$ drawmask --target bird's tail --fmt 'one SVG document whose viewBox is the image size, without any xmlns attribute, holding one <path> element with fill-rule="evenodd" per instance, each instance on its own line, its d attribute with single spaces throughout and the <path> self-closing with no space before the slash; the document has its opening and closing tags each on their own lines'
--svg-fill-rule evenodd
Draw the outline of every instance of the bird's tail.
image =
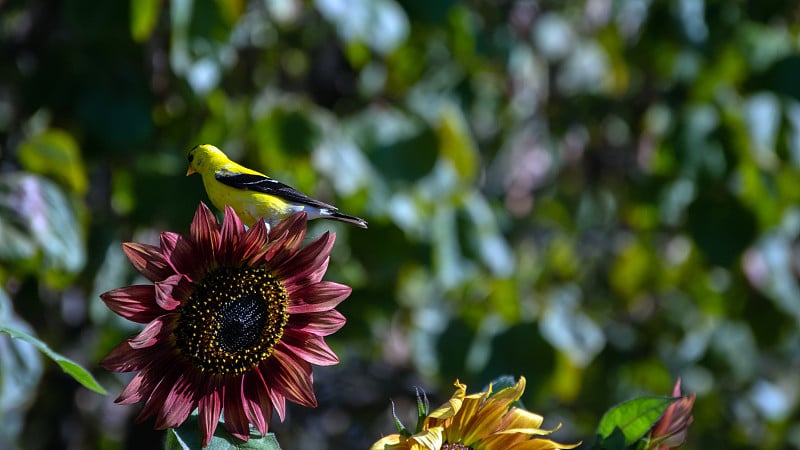
<svg viewBox="0 0 800 450">
<path fill-rule="evenodd" d="M 367 223 L 365 220 L 358 217 L 349 215 L 337 211 L 325 209 L 321 211 L 321 217 L 348 223 L 352 224 L 361 228 L 367 228 Z"/>
</svg>

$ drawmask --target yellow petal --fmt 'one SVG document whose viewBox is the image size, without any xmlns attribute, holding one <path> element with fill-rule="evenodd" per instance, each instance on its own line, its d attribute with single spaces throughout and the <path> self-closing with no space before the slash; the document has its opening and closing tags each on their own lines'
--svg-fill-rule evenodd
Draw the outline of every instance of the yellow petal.
<svg viewBox="0 0 800 450">
<path fill-rule="evenodd" d="M 495 430 L 489 429 L 480 420 L 481 408 L 484 404 L 486 393 L 479 393 L 466 396 L 463 401 L 460 409 L 456 415 L 452 418 L 448 426 L 445 427 L 445 439 L 449 442 L 464 442 L 465 434 L 473 432 L 476 427 L 480 428 L 480 432 L 487 434 Z"/>
<path fill-rule="evenodd" d="M 533 439 L 520 442 L 504 450 L 546 450 L 569 449 L 577 448 L 583 442 L 579 442 L 575 444 L 564 444 L 549 440 L 543 439 Z"/>
<path fill-rule="evenodd" d="M 505 403 L 508 405 L 520 399 L 526 387 L 526 380 L 524 376 L 521 376 L 515 385 L 501 390 L 491 397 L 490 401 Z"/>
<path fill-rule="evenodd" d="M 512 407 L 503 419 L 502 427 L 503 429 L 512 428 L 539 428 L 543 422 L 543 417 L 537 414 L 520 408 Z M 559 427 L 551 431 L 554 431 L 560 428 L 560 424 Z"/>
<path fill-rule="evenodd" d="M 417 444 L 412 447 L 412 450 L 440 450 L 443 444 L 443 427 L 434 427 L 417 434 L 407 439 Z"/>
<path fill-rule="evenodd" d="M 434 419 L 444 419 L 452 417 L 460 410 L 465 396 L 466 387 L 467 386 L 456 381 L 455 385 L 457 389 L 450 400 L 429 414 L 428 417 Z"/>
<path fill-rule="evenodd" d="M 379 440 L 373 444 L 370 448 L 370 450 L 386 450 L 392 448 L 401 442 L 401 436 L 398 434 L 394 434 L 383 437 Z"/>
</svg>

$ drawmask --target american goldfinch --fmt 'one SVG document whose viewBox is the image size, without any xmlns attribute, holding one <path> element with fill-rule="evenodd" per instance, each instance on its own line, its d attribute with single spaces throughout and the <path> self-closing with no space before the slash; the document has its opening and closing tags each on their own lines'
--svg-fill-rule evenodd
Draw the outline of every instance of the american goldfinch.
<svg viewBox="0 0 800 450">
<path fill-rule="evenodd" d="M 367 228 L 367 222 L 360 218 L 338 212 L 336 207 L 311 198 L 291 187 L 254 170 L 245 167 L 231 160 L 219 149 L 212 145 L 205 144 L 196 146 L 188 154 L 189 167 L 186 176 L 200 172 L 209 199 L 218 208 L 223 210 L 226 204 L 232 207 L 244 224 L 251 226 L 260 218 L 264 218 L 265 222 L 271 227 L 292 214 L 303 211 L 307 213 L 308 219 L 325 218 L 350 223 L 362 228 Z"/>
</svg>

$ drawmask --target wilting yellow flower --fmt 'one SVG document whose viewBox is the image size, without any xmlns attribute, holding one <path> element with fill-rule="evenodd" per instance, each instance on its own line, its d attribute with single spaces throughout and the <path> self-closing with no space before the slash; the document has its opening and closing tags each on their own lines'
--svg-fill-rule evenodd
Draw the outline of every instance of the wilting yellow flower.
<svg viewBox="0 0 800 450">
<path fill-rule="evenodd" d="M 563 444 L 537 437 L 548 435 L 559 428 L 551 430 L 542 429 L 543 417 L 523 409 L 511 406 L 523 394 L 526 382 L 523 376 L 514 386 L 503 389 L 492 395 L 491 384 L 487 391 L 466 396 L 466 385 L 455 381 L 456 391 L 449 401 L 428 415 L 424 420 L 421 431 L 413 435 L 392 434 L 381 439 L 372 445 L 371 450 L 527 450 L 572 449 L 580 444 Z"/>
</svg>

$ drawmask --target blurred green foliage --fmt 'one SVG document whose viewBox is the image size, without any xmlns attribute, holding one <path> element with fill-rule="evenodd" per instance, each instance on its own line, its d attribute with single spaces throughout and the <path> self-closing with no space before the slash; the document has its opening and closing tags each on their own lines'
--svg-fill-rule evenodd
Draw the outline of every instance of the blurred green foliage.
<svg viewBox="0 0 800 450">
<path fill-rule="evenodd" d="M 476 387 L 502 374 L 527 376 L 526 406 L 546 416 L 549 425 L 564 422 L 557 441 L 588 440 L 606 408 L 636 395 L 668 393 L 679 375 L 686 391 L 698 393 L 687 448 L 800 448 L 798 417 L 800 346 L 800 285 L 798 279 L 800 220 L 800 35 L 798 2 L 589 0 L 572 2 L 520 0 L 489 1 L 189 0 L 113 2 L 14 0 L 0 3 L 0 294 L 9 297 L 15 319 L 60 353 L 90 369 L 113 394 L 105 398 L 85 390 L 17 342 L 0 335 L 1 448 L 146 448 L 161 445 L 165 434 L 132 421 L 138 408 L 113 405 L 113 396 L 130 377 L 102 372 L 96 361 L 136 329 L 105 309 L 97 294 L 137 280 L 118 247 L 124 241 L 156 242 L 160 230 L 186 231 L 198 202 L 206 199 L 199 178 L 185 178 L 185 153 L 196 144 L 213 143 L 236 159 L 370 222 L 368 231 L 316 221 L 311 236 L 333 228 L 338 237 L 327 278 L 354 286 L 352 297 L 341 306 L 348 326 L 328 340 L 343 360 L 339 366 L 314 371 L 320 409 L 291 408 L 287 421 L 272 428 L 285 448 L 363 448 L 393 428 L 388 399 L 412 415 L 413 385 L 424 385 L 433 401 L 446 399 L 455 377 Z"/>
</svg>

